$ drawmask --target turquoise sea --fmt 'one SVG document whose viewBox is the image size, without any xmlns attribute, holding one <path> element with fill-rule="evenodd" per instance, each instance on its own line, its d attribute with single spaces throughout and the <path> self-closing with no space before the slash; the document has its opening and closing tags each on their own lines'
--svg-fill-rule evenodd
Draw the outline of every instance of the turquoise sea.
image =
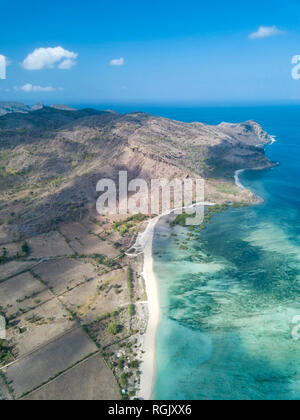
<svg viewBox="0 0 300 420">
<path fill-rule="evenodd" d="M 156 378 L 154 395 L 155 399 L 210 400 L 300 400 L 300 341 L 292 338 L 293 318 L 300 314 L 300 107 L 283 107 L 203 108 L 173 108 L 147 111 L 184 121 L 198 121 L 216 124 L 222 121 L 239 122 L 251 119 L 256 120 L 271 134 L 276 136 L 277 142 L 266 149 L 268 156 L 274 161 L 280 162 L 280 166 L 268 171 L 247 171 L 241 177 L 242 183 L 265 199 L 264 204 L 240 209 L 233 209 L 214 216 L 213 221 L 204 231 L 178 227 L 171 229 L 168 224 L 162 224 L 156 229 L 153 248 L 155 273 L 158 279 L 161 316 L 156 347 Z M 184 240 L 188 240 L 188 250 L 181 250 L 180 246 Z"/>
<path fill-rule="evenodd" d="M 223 121 L 240 122 L 252 119 L 260 123 L 268 133 L 276 136 L 277 142 L 265 150 L 272 160 L 281 163 L 277 168 L 265 171 L 249 171 L 240 176 L 243 184 L 265 199 L 264 204 L 241 209 L 231 210 L 214 216 L 212 224 L 204 231 L 190 233 L 188 229 L 182 228 L 170 229 L 167 224 L 158 226 L 155 235 L 153 248 L 154 258 L 154 269 L 158 280 L 161 317 L 156 346 L 156 377 L 154 395 L 155 399 L 212 400 L 300 400 L 300 341 L 292 338 L 294 316 L 300 316 L 300 106 L 244 106 L 234 107 L 164 106 L 154 106 L 137 104 L 116 107 L 99 105 L 99 109 L 114 109 L 119 112 L 143 111 L 156 115 L 187 122 L 199 121 L 215 125 Z M 188 251 L 180 250 L 180 244 L 188 238 Z"/>
</svg>

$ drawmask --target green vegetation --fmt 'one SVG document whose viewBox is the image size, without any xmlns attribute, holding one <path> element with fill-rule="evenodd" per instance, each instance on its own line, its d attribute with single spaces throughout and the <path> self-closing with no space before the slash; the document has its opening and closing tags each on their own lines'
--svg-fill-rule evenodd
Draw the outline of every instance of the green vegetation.
<svg viewBox="0 0 300 420">
<path fill-rule="evenodd" d="M 26 321 L 32 324 L 40 322 L 44 321 L 43 320 L 43 318 L 35 314 L 32 315 L 32 316 L 25 318 L 25 322 Z"/>
<path fill-rule="evenodd" d="M 104 314 L 99 316 L 96 318 L 96 322 L 100 322 L 108 319 L 119 315 L 121 311 L 122 310 L 118 308 L 118 309 L 112 312 L 108 312 Z"/>
<path fill-rule="evenodd" d="M 30 249 L 28 243 L 25 241 L 24 241 L 21 247 L 21 249 L 25 257 L 29 256 L 30 252 Z"/>
<path fill-rule="evenodd" d="M 117 335 L 120 331 L 120 326 L 116 323 L 114 322 L 110 324 L 107 329 L 110 334 L 113 335 Z"/>
<path fill-rule="evenodd" d="M 114 247 L 119 250 L 120 249 L 122 248 L 122 244 L 118 242 L 116 242 L 115 244 L 114 242 Z"/>
<path fill-rule="evenodd" d="M 2 255 L 0 257 L 0 264 L 4 264 L 10 260 L 8 256 L 7 257 L 7 252 L 6 248 L 3 248 L 2 253 Z"/>
<path fill-rule="evenodd" d="M 95 254 L 90 258 L 93 258 L 99 265 L 103 265 L 109 268 L 120 268 L 120 265 L 114 260 L 104 255 L 100 254 Z M 87 258 L 84 256 L 82 256 L 82 258 Z"/>
<path fill-rule="evenodd" d="M 237 203 L 233 203 L 231 207 L 233 209 L 237 208 L 248 207 L 248 204 L 246 203 L 235 202 Z"/>
<path fill-rule="evenodd" d="M 13 390 L 10 385 L 4 373 L 2 372 L 0 372 L 0 377 L 5 385 L 8 391 L 8 392 L 12 398 L 14 397 L 13 392 Z"/>
<path fill-rule="evenodd" d="M 235 186 L 233 185 L 223 184 L 225 185 L 217 185 L 216 188 L 217 191 L 222 193 L 226 194 L 235 195 L 233 196 L 237 195 L 237 191 Z"/>
<path fill-rule="evenodd" d="M 77 315 L 76 312 L 72 311 L 73 310 L 68 309 L 69 315 L 69 321 L 75 321 L 77 319 Z"/>
<path fill-rule="evenodd" d="M 130 362 L 130 366 L 131 368 L 138 369 L 140 365 L 140 362 L 137 360 L 132 360 L 134 361 Z"/>
<path fill-rule="evenodd" d="M 9 362 L 13 359 L 13 355 L 11 351 L 11 348 L 6 344 L 5 340 L 1 340 L 0 338 L 0 362 L 1 364 L 5 364 Z"/>
<path fill-rule="evenodd" d="M 215 214 L 222 212 L 228 209 L 228 205 L 224 204 L 220 205 L 221 204 L 217 204 L 213 206 L 209 206 L 205 211 L 204 216 L 204 224 L 206 223 L 210 223 L 211 219 L 211 217 Z M 174 226 L 178 225 L 184 227 L 186 227 L 186 219 L 190 217 L 193 217 L 193 215 L 190 215 L 185 212 L 183 212 L 183 213 L 177 216 L 174 221 L 170 222 L 170 226 L 174 227 Z M 205 226 L 201 225 L 201 229 L 205 228 L 203 227 Z"/>
<path fill-rule="evenodd" d="M 135 309 L 134 304 L 129 304 L 128 308 L 129 314 L 131 317 L 135 314 Z"/>
<path fill-rule="evenodd" d="M 133 271 L 131 267 L 128 267 L 127 280 L 128 288 L 130 292 L 130 294 L 133 288 Z"/>
<path fill-rule="evenodd" d="M 113 287 L 115 292 L 117 295 L 121 293 L 122 289 L 120 285 L 114 285 Z"/>
<path fill-rule="evenodd" d="M 189 215 L 185 212 L 183 212 L 183 213 L 177 216 L 174 221 L 173 221 L 169 224 L 173 227 L 177 225 L 184 227 L 186 226 L 186 219 L 191 216 Z"/>
<path fill-rule="evenodd" d="M 130 217 L 123 221 L 115 222 L 112 227 L 114 231 L 118 231 L 121 235 L 121 236 L 125 236 L 131 232 L 135 227 L 136 223 L 139 223 L 147 219 L 147 216 L 139 213 Z"/>
<path fill-rule="evenodd" d="M 127 383 L 127 379 L 128 377 L 126 373 L 122 373 L 120 377 L 120 380 L 119 380 L 121 387 L 124 387 L 122 388 L 126 387 Z"/>
<path fill-rule="evenodd" d="M 12 261 L 16 261 L 22 258 L 24 258 L 28 257 L 30 253 L 30 249 L 29 246 L 25 240 L 21 246 L 22 255 L 18 251 L 18 253 L 12 256 L 9 256 L 5 247 L 2 248 L 2 255 L 0 255 L 0 265 L 3 264 L 5 264 Z"/>
</svg>

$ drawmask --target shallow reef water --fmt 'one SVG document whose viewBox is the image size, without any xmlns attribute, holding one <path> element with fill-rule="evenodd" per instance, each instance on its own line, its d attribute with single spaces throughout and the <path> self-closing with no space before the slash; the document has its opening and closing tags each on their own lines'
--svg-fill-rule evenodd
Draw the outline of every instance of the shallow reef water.
<svg viewBox="0 0 300 420">
<path fill-rule="evenodd" d="M 212 217 L 212 223 L 207 225 L 204 231 L 196 227 L 193 231 L 179 226 L 171 228 L 167 222 L 160 223 L 156 229 L 153 247 L 154 269 L 158 281 L 161 316 L 156 345 L 156 377 L 154 395 L 155 399 L 272 400 L 300 400 L 300 341 L 292 337 L 294 317 L 300 315 L 300 182 L 300 135 L 298 119 L 286 111 L 274 118 L 258 109 L 258 121 L 272 134 L 276 134 L 278 142 L 266 148 L 270 159 L 281 162 L 277 168 L 265 171 L 247 171 L 241 175 L 241 183 L 265 199 L 263 204 L 242 208 L 230 209 Z"/>
</svg>

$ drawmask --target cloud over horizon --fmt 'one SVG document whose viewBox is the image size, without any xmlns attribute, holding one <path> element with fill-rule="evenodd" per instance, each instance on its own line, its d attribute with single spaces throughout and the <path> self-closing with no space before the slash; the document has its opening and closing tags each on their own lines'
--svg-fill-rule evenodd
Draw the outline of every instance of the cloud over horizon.
<svg viewBox="0 0 300 420">
<path fill-rule="evenodd" d="M 124 58 L 120 58 L 118 59 L 113 59 L 110 61 L 110 65 L 113 66 L 123 66 L 125 64 L 125 60 Z"/>
<path fill-rule="evenodd" d="M 22 67 L 27 70 L 41 70 L 46 68 L 51 69 L 55 68 L 56 64 L 58 69 L 65 70 L 70 69 L 77 64 L 76 60 L 78 56 L 76 52 L 69 51 L 59 46 L 52 48 L 40 48 L 36 49 L 26 57 L 22 63 Z"/>
<path fill-rule="evenodd" d="M 271 37 L 285 34 L 285 32 L 279 29 L 275 26 L 268 27 L 266 26 L 260 26 L 257 31 L 252 33 L 249 35 L 249 39 L 259 39 Z"/>
<path fill-rule="evenodd" d="M 29 83 L 19 87 L 15 86 L 14 89 L 16 91 L 22 91 L 26 93 L 37 92 L 48 92 L 61 91 L 64 89 L 62 88 L 55 88 L 51 86 L 44 87 L 40 86 L 36 86 Z"/>
</svg>

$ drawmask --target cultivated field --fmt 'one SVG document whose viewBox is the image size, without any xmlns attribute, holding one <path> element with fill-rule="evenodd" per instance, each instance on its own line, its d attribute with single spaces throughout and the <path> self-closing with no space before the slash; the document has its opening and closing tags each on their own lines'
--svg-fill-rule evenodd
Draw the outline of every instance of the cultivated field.
<svg viewBox="0 0 300 420">
<path fill-rule="evenodd" d="M 127 270 L 122 269 L 111 272 L 91 281 L 89 281 L 75 288 L 61 297 L 61 301 L 73 312 L 76 312 L 77 316 L 85 322 L 91 322 L 98 316 L 113 311 L 119 306 L 124 306 L 129 304 L 129 299 L 126 278 L 127 280 Z"/>
<path fill-rule="evenodd" d="M 8 391 L 8 389 L 4 382 L 2 377 L 0 375 L 0 400 L 8 400 L 12 399 Z"/>
<path fill-rule="evenodd" d="M 95 346 L 81 329 L 77 328 L 38 350 L 16 362 L 5 369 L 5 374 L 14 393 L 15 397 L 19 398 L 24 394 L 28 393 L 70 367 L 82 360 L 89 355 L 97 350 Z"/>
<path fill-rule="evenodd" d="M 27 270 L 31 267 L 35 265 L 36 263 L 31 262 L 27 261 L 12 261 L 2 265 L 1 264 L 0 277 L 0 283 L 4 280 L 8 278 L 16 275 Z"/>
<path fill-rule="evenodd" d="M 142 343 L 139 338 L 146 328 L 146 317 L 140 315 L 144 305 L 144 285 L 139 277 L 129 266 L 130 262 L 124 253 L 132 239 L 127 230 L 126 219 L 116 228 L 105 219 L 92 222 L 87 218 L 81 221 L 61 224 L 53 231 L 26 239 L 27 252 L 23 252 L 25 242 L 13 242 L 6 246 L 7 261 L 2 259 L 0 277 L 0 313 L 7 320 L 7 339 L 4 347 L 0 348 L 0 366 L 2 374 L 0 378 L 0 399 L 80 399 L 84 400 L 134 398 L 139 384 L 139 363 Z M 130 223 L 130 229 L 139 222 Z M 137 300 L 142 305 L 136 306 Z"/>
<path fill-rule="evenodd" d="M 79 255 L 87 255 L 100 254 L 105 255 L 110 258 L 116 258 L 119 254 L 111 241 L 107 241 L 105 237 L 107 233 L 103 234 L 104 229 L 95 224 L 90 223 L 86 223 L 85 225 L 78 223 L 72 223 L 67 225 L 63 225 L 60 227 L 60 231 L 64 236 L 72 249 L 75 252 Z"/>
<path fill-rule="evenodd" d="M 1 303 L 6 311 L 6 315 L 9 316 L 22 312 L 27 311 L 31 308 L 36 306 L 52 298 L 52 295 L 44 285 L 33 277 L 30 272 L 26 272 L 10 279 L 0 284 L 0 289 Z M 3 304 L 5 301 L 5 307 Z"/>
<path fill-rule="evenodd" d="M 60 400 L 64 399 L 71 400 L 119 400 L 120 396 L 117 383 L 111 371 L 100 356 L 97 354 L 80 363 L 48 384 L 36 391 L 23 398 L 26 400 Z"/>
<path fill-rule="evenodd" d="M 63 258 L 51 261 L 47 261 L 42 263 L 33 269 L 33 272 L 57 295 L 61 294 L 83 283 L 87 280 L 96 279 L 98 275 L 94 266 L 86 260 L 80 260 Z"/>
<path fill-rule="evenodd" d="M 86 255 L 101 254 L 105 255 L 110 258 L 116 258 L 119 254 L 112 244 L 93 235 L 87 235 L 86 237 L 74 240 L 70 242 L 70 245 L 75 252 L 79 255 Z"/>
<path fill-rule="evenodd" d="M 39 259 L 55 257 L 67 255 L 71 255 L 73 253 L 71 248 L 68 245 L 62 235 L 57 232 L 51 232 L 46 234 L 45 234 L 29 239 L 28 242 L 31 252 L 30 257 Z"/>
<path fill-rule="evenodd" d="M 14 353 L 17 358 L 19 358 L 29 353 L 46 344 L 60 335 L 76 326 L 76 323 L 71 319 L 69 314 L 57 299 L 53 298 L 45 304 L 39 306 L 15 319 L 12 324 L 16 327 L 8 330 L 8 337 L 14 349 Z"/>
</svg>

